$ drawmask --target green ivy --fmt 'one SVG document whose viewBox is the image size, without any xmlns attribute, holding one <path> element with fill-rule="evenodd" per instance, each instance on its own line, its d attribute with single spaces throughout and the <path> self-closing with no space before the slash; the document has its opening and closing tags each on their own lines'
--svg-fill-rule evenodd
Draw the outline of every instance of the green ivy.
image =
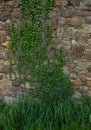
<svg viewBox="0 0 91 130">
<path fill-rule="evenodd" d="M 61 48 L 59 52 L 55 46 L 52 47 L 52 51 L 53 55 L 51 60 L 48 55 L 51 53 L 47 54 L 48 48 L 52 40 L 51 33 L 51 27 L 47 22 L 49 15 L 53 8 L 55 4 L 55 0 L 21 0 L 20 2 L 21 16 L 20 21 L 21 23 L 20 28 L 17 32 L 17 29 L 14 24 L 15 23 L 11 23 L 11 32 L 12 32 L 10 45 L 10 49 L 15 56 L 16 56 L 17 62 L 17 69 L 19 74 L 19 78 L 22 83 L 24 83 L 27 81 L 31 84 L 32 82 L 32 85 L 37 85 L 39 98 L 40 96 L 45 97 L 42 99 L 48 102 L 57 102 L 59 99 L 63 101 L 66 100 L 67 97 L 72 95 L 72 92 L 71 83 L 67 76 L 63 73 L 63 67 L 65 64 L 63 57 L 63 48 Z M 33 77 L 30 79 L 28 79 L 28 75 L 30 75 Z"/>
</svg>

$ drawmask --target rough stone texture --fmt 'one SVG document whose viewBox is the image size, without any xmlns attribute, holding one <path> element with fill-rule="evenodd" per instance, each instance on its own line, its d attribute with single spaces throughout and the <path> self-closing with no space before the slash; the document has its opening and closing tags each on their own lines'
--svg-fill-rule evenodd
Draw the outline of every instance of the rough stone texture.
<svg viewBox="0 0 91 130">
<path fill-rule="evenodd" d="M 6 89 L 10 88 L 12 84 L 11 85 L 11 81 L 10 81 L 2 80 L 4 81 L 0 81 L 0 90 L 5 89 Z"/>
<path fill-rule="evenodd" d="M 20 10 L 19 9 L 15 9 L 11 14 L 11 17 L 17 19 L 20 17 Z"/>
<path fill-rule="evenodd" d="M 65 59 L 67 64 L 64 68 L 64 72 L 68 75 L 73 83 L 74 90 L 75 94 L 74 97 L 79 98 L 81 97 L 81 93 L 82 93 L 87 96 L 91 96 L 91 0 L 54 0 L 56 1 L 55 6 L 53 10 L 50 15 L 50 22 L 52 26 L 52 39 L 53 37 L 52 45 L 56 45 L 58 49 L 63 45 L 65 49 L 64 54 Z M 10 65 L 9 60 L 11 60 L 15 59 L 15 58 L 11 52 L 10 52 L 8 44 L 9 44 L 10 36 L 10 27 L 9 29 L 10 20 L 13 19 L 15 20 L 17 25 L 17 29 L 19 29 L 20 25 L 19 19 L 20 15 L 20 9 L 19 11 L 18 1 L 20 0 L 3 0 L 5 1 L 0 1 L 0 97 L 2 94 L 2 96 L 5 100 L 7 99 L 11 101 L 12 99 L 11 97 L 16 98 L 14 97 L 18 97 L 23 94 L 22 93 L 24 87 L 22 84 L 20 89 L 20 82 L 15 80 L 17 73 L 15 65 L 14 67 L 14 71 L 12 74 L 12 79 L 14 80 L 10 80 L 9 72 L 10 73 L 9 67 Z M 27 89 L 31 88 L 29 84 L 27 82 L 25 86 Z M 51 57 L 50 50 L 48 53 L 49 57 Z"/>
<path fill-rule="evenodd" d="M 69 59 L 74 59 L 72 60 L 79 58 L 81 58 L 83 56 L 84 50 L 84 46 L 78 46 L 80 47 L 74 46 L 72 46 L 70 50 L 69 57 Z"/>
<path fill-rule="evenodd" d="M 9 11 L 4 11 L 0 12 L 0 21 L 5 22 L 8 18 L 9 20 L 10 12 Z"/>
<path fill-rule="evenodd" d="M 2 43 L 6 41 L 7 40 L 6 36 L 6 32 L 4 31 L 0 31 L 0 43 Z"/>
<path fill-rule="evenodd" d="M 78 26 L 82 25 L 84 21 L 82 21 L 84 20 L 78 17 L 72 17 L 74 18 L 69 18 L 67 22 L 67 24 L 68 24 L 72 26 Z"/>
</svg>

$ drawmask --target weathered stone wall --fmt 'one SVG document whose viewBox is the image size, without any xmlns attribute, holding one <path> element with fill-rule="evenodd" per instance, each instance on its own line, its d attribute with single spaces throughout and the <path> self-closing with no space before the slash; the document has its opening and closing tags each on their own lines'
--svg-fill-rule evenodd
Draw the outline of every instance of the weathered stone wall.
<svg viewBox="0 0 91 130">
<path fill-rule="evenodd" d="M 71 80 L 72 80 L 75 93 L 75 96 L 81 96 L 81 94 L 83 94 L 87 96 L 91 96 L 91 0 L 56 0 L 56 4 L 53 10 L 50 15 L 50 19 L 52 26 L 52 35 L 53 39 L 52 44 L 56 44 L 59 49 L 63 45 L 65 49 L 64 56 L 66 60 L 66 65 L 64 68 L 64 72 L 67 73 Z M 5 97 L 7 95 L 15 96 L 19 94 L 20 94 L 21 88 L 18 88 L 18 83 L 15 82 L 15 80 L 11 81 L 9 77 L 9 60 L 13 58 L 14 58 L 9 49 L 8 48 L 8 43 L 10 39 L 10 32 L 9 27 L 10 19 L 12 19 L 13 18 L 16 22 L 18 27 L 19 23 L 19 21 L 20 11 L 18 5 L 18 0 L 1 0 L 0 3 L 0 91 L 1 89 L 0 94 Z M 28 83 L 27 86 L 29 86 Z"/>
<path fill-rule="evenodd" d="M 10 60 L 14 58 L 14 57 L 10 51 L 9 48 L 8 43 L 9 45 L 10 35 L 10 20 L 13 19 L 16 21 L 17 25 L 19 24 L 19 20 L 18 20 L 20 15 L 20 11 L 18 7 L 18 0 L 0 0 L 0 97 L 4 97 L 5 99 L 9 98 L 6 96 L 10 96 L 14 97 L 18 95 L 16 94 L 20 92 L 20 88 L 14 87 L 16 86 L 15 84 L 15 80 L 14 80 L 15 78 L 13 74 L 13 79 L 11 82 L 10 77 Z"/>
</svg>

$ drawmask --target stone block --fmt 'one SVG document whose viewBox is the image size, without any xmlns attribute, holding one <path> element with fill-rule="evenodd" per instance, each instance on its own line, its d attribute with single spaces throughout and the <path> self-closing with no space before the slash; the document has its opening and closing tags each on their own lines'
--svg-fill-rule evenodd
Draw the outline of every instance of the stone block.
<svg viewBox="0 0 91 130">
<path fill-rule="evenodd" d="M 84 22 L 83 18 L 77 17 L 72 17 L 74 18 L 70 18 L 67 20 L 67 24 L 73 26 L 81 26 Z"/>
<path fill-rule="evenodd" d="M 88 39 L 87 41 L 88 45 L 91 45 L 91 39 Z"/>
<path fill-rule="evenodd" d="M 80 47 L 74 46 L 72 46 L 69 53 L 69 58 L 72 59 L 77 59 L 82 57 L 84 52 L 84 48 L 85 50 L 84 46 L 78 46 Z"/>
<path fill-rule="evenodd" d="M 76 91 L 73 96 L 73 98 L 78 99 L 80 99 L 82 95 L 81 94 L 80 92 Z"/>
<path fill-rule="evenodd" d="M 88 72 L 91 72 L 91 66 L 88 66 L 87 68 Z"/>
<path fill-rule="evenodd" d="M 15 80 L 12 81 L 12 86 L 15 87 L 20 87 L 20 83 L 21 84 L 19 81 Z"/>
<path fill-rule="evenodd" d="M 91 52 L 85 52 L 84 54 L 84 58 L 88 60 L 89 61 L 91 61 Z"/>
<path fill-rule="evenodd" d="M 9 23 L 8 22 L 4 22 L 0 25 L 2 26 L 2 30 L 4 31 L 8 31 L 9 29 Z"/>
<path fill-rule="evenodd" d="M 88 91 L 87 96 L 90 97 L 91 97 L 91 91 Z"/>
<path fill-rule="evenodd" d="M 0 43 L 2 43 L 6 41 L 7 39 L 7 35 L 5 31 L 0 31 Z"/>
<path fill-rule="evenodd" d="M 14 0 L 11 1 L 12 0 L 6 1 L 5 5 L 6 4 L 8 6 L 13 6 L 14 4 Z"/>
<path fill-rule="evenodd" d="M 79 6 L 81 4 L 79 3 L 85 0 L 68 0 L 70 3 L 70 5 L 77 6 Z"/>
<path fill-rule="evenodd" d="M 91 25 L 87 24 L 85 24 L 84 29 L 84 33 L 88 33 L 86 34 L 91 33 Z"/>
<path fill-rule="evenodd" d="M 90 87 L 91 87 L 91 81 L 87 81 L 87 86 Z"/>
<path fill-rule="evenodd" d="M 20 18 L 20 10 L 19 9 L 15 9 L 11 14 L 11 17 L 16 19 Z"/>
<path fill-rule="evenodd" d="M 91 16 L 89 16 L 85 18 L 85 23 L 87 24 L 91 24 Z"/>
<path fill-rule="evenodd" d="M 8 65 L 2 65 L 4 66 L 0 67 L 0 73 L 8 74 L 10 71 L 10 66 Z"/>
<path fill-rule="evenodd" d="M 87 0 L 87 2 L 86 2 L 89 7 L 91 4 L 91 0 Z"/>
<path fill-rule="evenodd" d="M 12 82 L 13 81 L 6 81 L 2 80 L 4 81 L 0 81 L 0 90 L 3 90 L 11 88 Z"/>
<path fill-rule="evenodd" d="M 9 44 L 9 41 L 4 41 L 6 42 L 3 42 L 2 41 L 1 46 L 8 48 Z"/>
<path fill-rule="evenodd" d="M 4 96 L 4 99 L 5 103 L 9 104 L 13 104 L 11 103 L 15 102 L 19 100 L 10 96 Z"/>
<path fill-rule="evenodd" d="M 8 19 L 10 18 L 10 12 L 8 11 L 4 11 L 0 12 L 0 21 L 4 22 Z"/>
</svg>

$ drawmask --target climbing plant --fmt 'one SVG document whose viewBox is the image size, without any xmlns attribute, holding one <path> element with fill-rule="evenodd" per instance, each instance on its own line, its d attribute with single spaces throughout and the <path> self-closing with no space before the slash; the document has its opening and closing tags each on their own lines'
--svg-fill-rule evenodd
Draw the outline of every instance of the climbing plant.
<svg viewBox="0 0 91 130">
<path fill-rule="evenodd" d="M 15 56 L 17 60 L 17 68 L 19 76 L 19 80 L 23 83 L 26 83 L 27 80 L 30 84 L 38 86 L 37 87 L 37 92 L 39 96 L 44 98 L 42 99 L 50 103 L 55 102 L 56 103 L 59 99 L 63 101 L 67 99 L 67 97 L 71 96 L 72 94 L 72 90 L 71 83 L 67 76 L 63 73 L 63 67 L 65 64 L 63 57 L 63 48 L 62 48 L 58 51 L 55 45 L 51 47 L 52 52 L 52 56 L 53 57 L 49 58 L 50 52 L 48 54 L 48 47 L 49 47 L 52 40 L 51 31 L 51 26 L 48 22 L 49 15 L 53 8 L 55 4 L 55 0 L 21 0 L 20 3 L 21 14 L 20 23 L 20 27 L 18 31 L 17 30 L 15 23 L 11 22 L 11 40 L 9 45 L 10 49 Z M 13 66 L 12 62 L 11 60 L 11 65 L 13 69 Z M 29 75 L 31 75 L 31 77 L 29 80 Z"/>
</svg>

